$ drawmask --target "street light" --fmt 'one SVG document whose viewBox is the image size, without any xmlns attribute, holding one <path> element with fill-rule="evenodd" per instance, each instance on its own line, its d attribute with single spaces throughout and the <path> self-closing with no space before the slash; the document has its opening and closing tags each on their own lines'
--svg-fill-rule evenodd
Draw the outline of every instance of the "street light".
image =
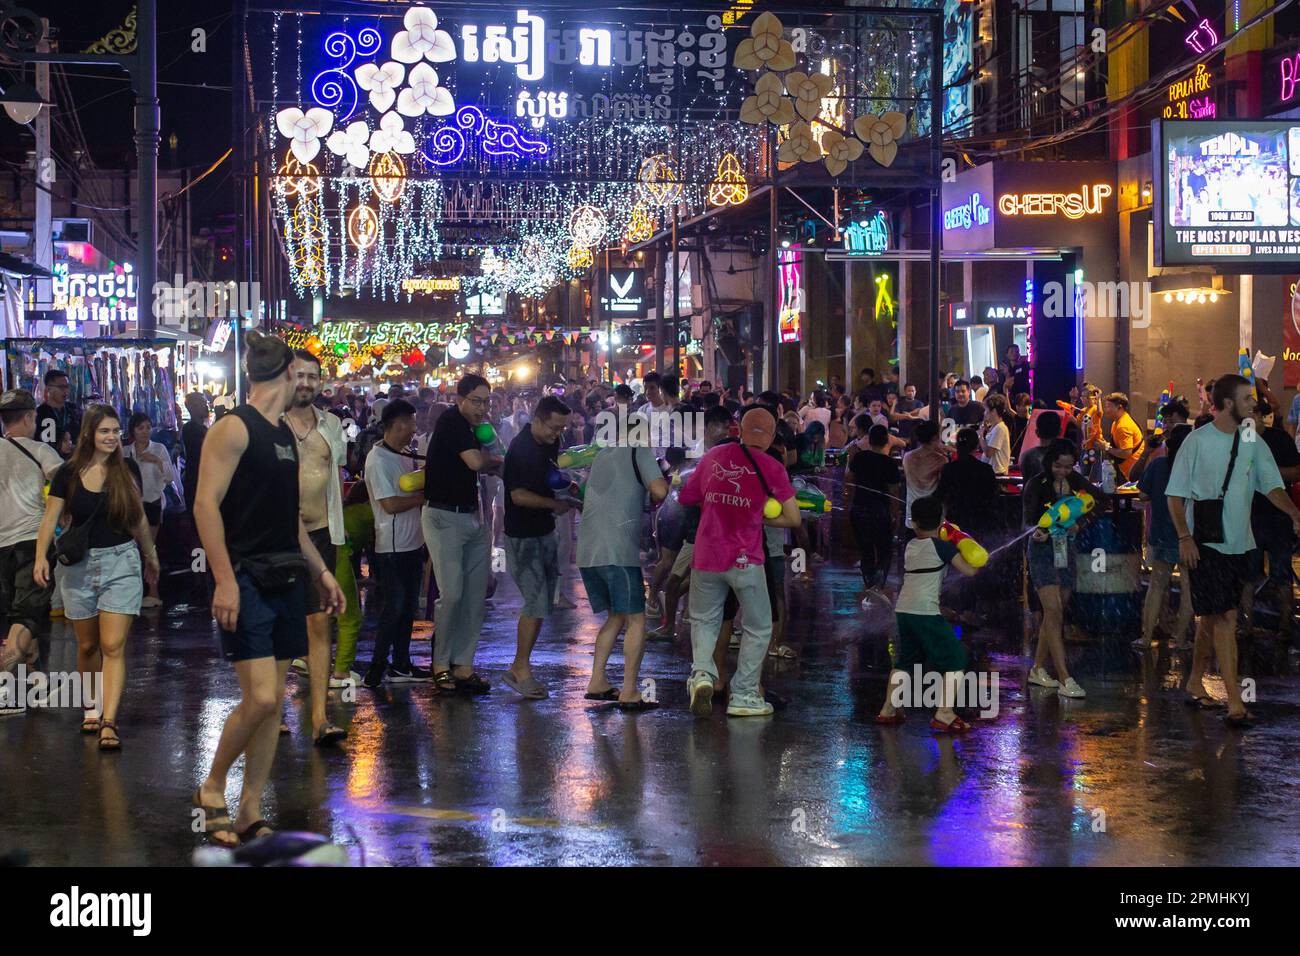
<svg viewBox="0 0 1300 956">
<path fill-rule="evenodd" d="M 47 105 L 34 88 L 22 81 L 10 86 L 0 97 L 0 103 L 13 121 L 23 125 L 30 125 L 36 118 L 42 107 Z"/>
</svg>

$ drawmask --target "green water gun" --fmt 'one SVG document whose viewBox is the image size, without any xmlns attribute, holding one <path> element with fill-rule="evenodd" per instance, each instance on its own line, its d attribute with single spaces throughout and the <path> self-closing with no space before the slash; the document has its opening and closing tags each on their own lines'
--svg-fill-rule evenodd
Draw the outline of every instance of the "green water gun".
<svg viewBox="0 0 1300 956">
<path fill-rule="evenodd" d="M 591 467 L 597 454 L 601 450 L 601 446 L 595 443 L 573 446 L 561 452 L 557 460 L 557 466 L 561 469 L 579 469 Z"/>
</svg>

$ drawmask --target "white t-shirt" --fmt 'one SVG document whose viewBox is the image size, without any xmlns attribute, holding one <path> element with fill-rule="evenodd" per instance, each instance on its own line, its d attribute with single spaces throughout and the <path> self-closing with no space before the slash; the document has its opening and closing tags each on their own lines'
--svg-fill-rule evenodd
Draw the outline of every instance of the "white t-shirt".
<svg viewBox="0 0 1300 956">
<path fill-rule="evenodd" d="M 996 475 L 1006 475 L 1009 469 L 1011 448 L 1011 442 L 1009 432 L 1005 422 L 999 421 L 987 431 L 985 436 L 986 460 Z"/>
<path fill-rule="evenodd" d="M 831 410 L 828 408 L 820 408 L 813 406 L 805 406 L 801 412 L 800 416 L 806 428 L 809 422 L 816 421 L 822 424 L 824 429 L 828 429 L 831 417 Z"/>
<path fill-rule="evenodd" d="M 940 614 L 940 591 L 950 563 L 958 552 L 954 544 L 935 538 L 915 538 L 906 545 L 904 563 L 904 579 L 895 607 L 896 613 L 936 616 Z"/>
<path fill-rule="evenodd" d="M 374 445 L 367 457 L 364 471 L 366 484 L 375 521 L 375 553 L 399 553 L 417 550 L 424 545 L 420 519 L 421 509 L 416 507 L 397 514 L 386 513 L 380 503 L 383 499 L 406 496 L 412 493 L 400 490 L 398 482 L 402 475 L 418 469 L 415 459 L 392 452 L 381 442 Z"/>
<path fill-rule="evenodd" d="M 28 438 L 15 438 L 14 442 L 18 443 L 40 463 L 39 467 L 20 451 L 7 439 L 0 439 L 0 503 L 0 547 L 8 547 L 24 541 L 36 541 L 45 508 L 43 490 L 45 482 L 63 464 L 63 460 L 51 446 Z"/>
<path fill-rule="evenodd" d="M 142 500 L 148 504 L 160 501 L 167 483 L 173 480 L 174 472 L 170 456 L 164 446 L 157 442 L 150 441 L 146 453 L 154 455 L 164 464 L 160 466 L 139 460 L 135 444 L 131 443 L 123 446 L 123 458 L 136 460 L 141 472 L 142 482 Z"/>
</svg>

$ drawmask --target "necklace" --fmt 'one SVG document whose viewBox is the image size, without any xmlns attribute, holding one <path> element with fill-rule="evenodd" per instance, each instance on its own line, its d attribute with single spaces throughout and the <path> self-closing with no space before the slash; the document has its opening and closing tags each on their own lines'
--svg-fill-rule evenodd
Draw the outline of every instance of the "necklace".
<svg viewBox="0 0 1300 956">
<path fill-rule="evenodd" d="M 286 413 L 285 418 L 298 444 L 301 445 L 305 443 L 317 426 L 317 423 L 313 414 L 313 421 L 304 435 L 299 436 L 295 425 L 291 416 Z"/>
</svg>

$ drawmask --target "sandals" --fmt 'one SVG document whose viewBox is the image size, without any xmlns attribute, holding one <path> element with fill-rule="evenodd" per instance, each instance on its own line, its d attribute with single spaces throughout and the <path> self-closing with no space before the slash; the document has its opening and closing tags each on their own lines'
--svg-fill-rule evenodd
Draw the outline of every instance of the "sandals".
<svg viewBox="0 0 1300 956">
<path fill-rule="evenodd" d="M 453 678 L 455 685 L 455 690 L 475 696 L 489 694 L 491 687 L 490 683 L 476 673 L 472 673 L 468 678 Z"/>
<path fill-rule="evenodd" d="M 956 716 L 951 723 L 946 724 L 934 717 L 930 722 L 931 729 L 941 733 L 956 734 L 960 734 L 968 732 L 972 729 L 972 725 L 968 723 L 959 716 Z"/>
<path fill-rule="evenodd" d="M 597 693 L 588 692 L 584 694 L 584 699 L 595 701 L 617 701 L 621 692 L 615 687 L 611 687 L 605 691 Z"/>
<path fill-rule="evenodd" d="M 224 848 L 233 849 L 239 845 L 240 839 L 238 832 L 234 828 L 227 808 L 224 804 L 220 805 L 206 805 L 202 803 L 201 787 L 196 789 L 192 797 L 192 802 L 195 807 L 199 808 L 203 816 L 204 832 L 213 843 Z M 234 838 L 231 842 L 216 838 L 216 833 L 228 833 Z"/>
<path fill-rule="evenodd" d="M 1257 722 L 1257 717 L 1248 711 L 1238 715 L 1227 714 L 1223 717 L 1224 721 L 1228 726 L 1236 728 L 1243 728 L 1252 726 Z"/>
<path fill-rule="evenodd" d="M 1184 704 L 1189 707 L 1194 707 L 1205 710 L 1209 710 L 1220 709 L 1226 706 L 1226 702 L 1208 695 L 1199 696 L 1188 694 L 1183 697 Z"/>
<path fill-rule="evenodd" d="M 450 670 L 442 670 L 434 674 L 434 682 L 438 690 L 443 691 L 455 691 L 457 687 L 456 679 Z"/>
<path fill-rule="evenodd" d="M 95 715 L 93 709 L 88 709 L 83 711 L 84 714 L 80 729 L 82 734 L 98 734 L 101 728 L 102 717 L 98 715 Z"/>
<path fill-rule="evenodd" d="M 322 747 L 333 746 L 347 737 L 347 730 L 332 724 L 326 724 L 314 738 L 313 744 L 318 747 Z"/>
<path fill-rule="evenodd" d="M 643 712 L 659 708 L 660 704 L 656 701 L 650 701 L 643 699 L 639 699 L 635 701 L 617 701 L 616 706 L 620 711 L 627 712 Z"/>
<path fill-rule="evenodd" d="M 877 724 L 885 726 L 898 726 L 905 722 L 905 714 L 903 710 L 899 709 L 892 715 L 888 716 L 881 714 L 877 714 L 874 719 Z"/>
<path fill-rule="evenodd" d="M 246 844 L 251 843 L 260 838 L 271 835 L 275 832 L 266 820 L 259 819 L 246 828 L 237 832 L 237 834 L 240 844 Z"/>
<path fill-rule="evenodd" d="M 798 657 L 797 651 L 785 644 L 780 644 L 768 651 L 768 657 L 790 660 Z"/>
<path fill-rule="evenodd" d="M 98 743 L 98 749 L 102 752 L 121 752 L 121 741 L 117 731 L 117 726 L 115 721 L 103 720 L 100 723 L 100 735 Z M 113 735 L 112 739 L 106 739 L 103 735 L 103 731 L 111 731 Z"/>
</svg>

